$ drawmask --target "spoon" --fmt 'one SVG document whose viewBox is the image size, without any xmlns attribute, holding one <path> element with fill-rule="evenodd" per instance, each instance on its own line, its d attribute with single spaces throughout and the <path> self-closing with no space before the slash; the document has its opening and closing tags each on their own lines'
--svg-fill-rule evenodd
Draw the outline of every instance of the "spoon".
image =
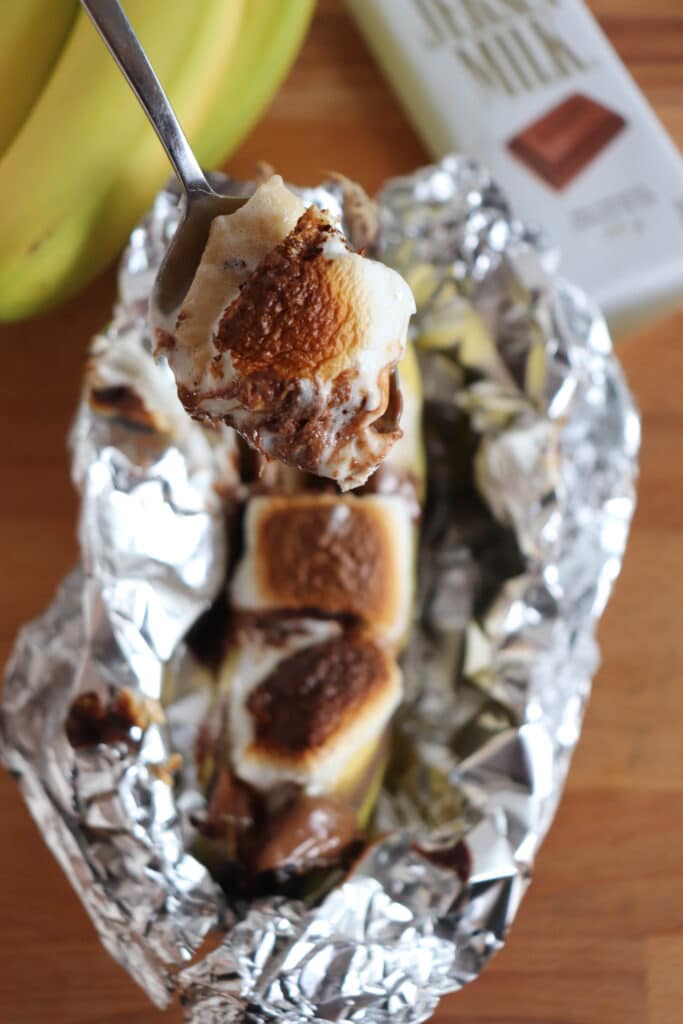
<svg viewBox="0 0 683 1024">
<path fill-rule="evenodd" d="M 157 274 L 152 294 L 152 304 L 161 315 L 170 315 L 180 307 L 193 279 L 207 240 L 211 222 L 216 216 L 234 213 L 246 202 L 246 197 L 220 195 L 210 186 L 185 136 L 167 97 L 141 45 L 118 0 L 81 0 L 82 4 L 135 94 L 163 146 L 179 180 L 186 198 L 185 212 Z"/>
<path fill-rule="evenodd" d="M 150 305 L 162 318 L 174 315 L 188 292 L 206 244 L 211 223 L 216 216 L 233 213 L 246 203 L 247 197 L 228 196 L 217 193 L 207 181 L 157 77 L 118 0 L 80 0 L 83 6 L 138 99 L 166 152 L 187 198 L 185 212 L 160 266 L 152 291 Z M 390 433 L 397 429 L 401 417 L 402 405 L 398 371 L 393 367 L 389 380 L 389 402 L 384 414 L 374 425 L 379 433 Z"/>
</svg>

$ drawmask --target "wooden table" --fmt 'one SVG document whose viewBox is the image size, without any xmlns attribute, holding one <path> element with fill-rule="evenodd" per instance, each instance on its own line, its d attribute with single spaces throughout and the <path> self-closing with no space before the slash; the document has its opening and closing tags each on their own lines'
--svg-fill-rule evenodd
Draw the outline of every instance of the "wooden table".
<svg viewBox="0 0 683 1024">
<path fill-rule="evenodd" d="M 683 439 L 683 312 L 624 342 L 619 351 L 643 412 L 644 432 L 640 501 L 624 571 L 600 631 L 604 659 L 568 785 L 555 826 L 540 855 L 535 879 L 505 948 L 475 985 L 443 1002 L 436 1019 L 461 1024 L 675 1024 L 683 1018 L 683 759 L 681 747 L 683 712 L 683 489 L 680 452 Z M 19 625 L 45 608 L 59 579 L 75 561 L 76 501 L 69 482 L 64 437 L 78 395 L 80 366 L 89 336 L 107 318 L 114 294 L 114 276 L 110 272 L 78 299 L 50 317 L 0 330 L 3 364 L 0 528 L 0 658 L 6 658 Z M 158 1015 L 124 972 L 105 953 L 65 879 L 44 846 L 11 780 L 1 773 L 0 804 L 4 841 L 0 847 L 0 1020 L 6 1024 L 150 1024 L 181 1019 L 177 1009 Z M 385 176 L 409 170 L 426 157 L 338 2 L 323 0 L 298 63 L 269 112 L 229 165 L 235 173 L 248 175 L 257 159 L 266 156 L 292 181 L 312 181 L 328 167 L 346 171 L 374 190 Z M 680 0 L 593 0 L 592 6 L 669 130 L 683 147 L 683 5 Z"/>
</svg>

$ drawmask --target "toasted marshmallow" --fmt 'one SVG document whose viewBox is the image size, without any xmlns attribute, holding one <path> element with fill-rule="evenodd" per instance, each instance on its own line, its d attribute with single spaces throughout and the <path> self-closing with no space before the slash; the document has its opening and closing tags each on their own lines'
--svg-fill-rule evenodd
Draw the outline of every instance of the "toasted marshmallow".
<svg viewBox="0 0 683 1024">
<path fill-rule="evenodd" d="M 215 218 L 197 273 L 179 312 L 168 320 L 151 313 L 158 352 L 167 353 L 184 407 L 196 418 L 223 421 L 237 429 L 250 444 L 266 456 L 337 481 L 343 490 L 363 484 L 399 437 L 397 400 L 391 385 L 391 372 L 403 355 L 409 318 L 415 309 L 411 290 L 396 271 L 351 251 L 330 214 L 305 205 L 284 186 L 279 176 L 272 176 L 236 213 Z"/>
<path fill-rule="evenodd" d="M 285 782 L 302 786 L 308 794 L 343 795 L 349 789 L 350 779 L 357 779 L 359 760 L 367 765 L 381 744 L 388 723 L 401 697 L 401 674 L 393 658 L 364 632 L 343 630 L 338 623 L 298 619 L 292 622 L 290 632 L 280 622 L 280 634 L 275 641 L 270 631 L 250 630 L 240 632 L 236 648 L 226 661 L 221 678 L 221 689 L 229 695 L 230 758 L 236 775 L 264 793 Z"/>
<path fill-rule="evenodd" d="M 231 596 L 235 609 L 254 611 L 311 611 L 328 615 L 351 616 L 363 622 L 385 644 L 397 648 L 408 630 L 413 598 L 413 535 L 410 506 L 400 496 L 368 495 L 361 498 L 321 494 L 302 494 L 285 497 L 254 497 L 248 505 L 245 527 L 246 549 L 233 580 Z"/>
</svg>

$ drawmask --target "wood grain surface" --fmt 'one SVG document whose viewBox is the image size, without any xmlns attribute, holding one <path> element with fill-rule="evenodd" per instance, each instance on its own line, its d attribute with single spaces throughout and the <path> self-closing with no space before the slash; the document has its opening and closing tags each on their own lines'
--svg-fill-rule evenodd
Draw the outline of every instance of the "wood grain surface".
<svg viewBox="0 0 683 1024">
<path fill-rule="evenodd" d="M 683 434 L 683 312 L 622 343 L 619 352 L 644 414 L 644 440 L 639 505 L 625 568 L 600 631 L 603 660 L 565 796 L 554 827 L 540 855 L 535 878 L 507 944 L 479 981 L 442 1004 L 435 1020 L 463 1024 L 676 1024 L 683 1019 L 683 629 L 683 486 L 680 475 Z M 75 537 L 76 501 L 69 481 L 64 439 L 79 389 L 79 374 L 88 338 L 107 318 L 115 292 L 111 272 L 57 314 L 0 331 L 2 350 L 0 552 L 0 659 L 7 656 L 19 625 L 40 612 L 77 556 Z M 9 777 L 0 773 L 0 810 L 4 837 L 0 847 L 0 1023 L 7 1024 L 149 1024 L 181 1020 L 177 1008 L 161 1015 L 104 951 L 64 877 L 44 845 Z M 248 175 L 257 159 L 267 157 L 290 179 L 308 183 L 329 167 L 345 171 L 374 190 L 385 176 L 409 170 L 426 156 L 337 0 L 323 0 L 295 69 L 267 114 L 229 165 L 232 172 Z M 683 146 L 683 0 L 594 0 L 592 8 L 679 146 Z"/>
</svg>

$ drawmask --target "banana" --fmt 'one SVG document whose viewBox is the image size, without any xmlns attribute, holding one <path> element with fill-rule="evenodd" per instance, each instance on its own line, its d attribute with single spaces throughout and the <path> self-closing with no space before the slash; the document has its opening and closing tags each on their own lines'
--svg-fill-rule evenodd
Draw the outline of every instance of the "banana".
<svg viewBox="0 0 683 1024">
<path fill-rule="evenodd" d="M 2 4 L 2 24 L 0 32 L 0 155 L 5 151 L 33 106 L 51 73 L 77 14 L 78 6 L 77 0 L 16 0 Z"/>
<path fill-rule="evenodd" d="M 315 6 L 315 0 L 249 0 L 240 29 L 239 46 L 233 55 L 214 108 L 198 132 L 195 146 L 198 158 L 204 167 L 213 168 L 220 166 L 246 134 L 252 124 L 259 118 L 287 72 L 302 42 Z"/>
<path fill-rule="evenodd" d="M 52 75 L 21 130 L 0 163 L 0 193 L 6 198 L 0 228 L 0 322 L 20 319 L 51 308 L 77 291 L 112 260 L 169 172 L 165 158 L 133 96 L 82 11 Z M 311 0 L 282 3 L 265 0 L 196 0 L 191 5 L 182 0 L 127 0 L 126 11 L 193 140 L 201 135 L 207 140 L 199 149 L 200 160 L 210 151 L 221 154 L 241 136 L 281 76 L 310 13 Z"/>
<path fill-rule="evenodd" d="M 413 342 L 409 340 L 406 345 L 405 353 L 398 367 L 400 384 L 403 398 L 403 411 L 401 423 L 403 435 L 390 451 L 383 465 L 396 469 L 400 477 L 401 472 L 408 475 L 414 484 L 416 498 L 420 507 L 424 506 L 426 494 L 426 461 L 422 423 L 423 399 L 422 383 L 419 365 Z"/>
<path fill-rule="evenodd" d="M 52 304 L 73 285 L 72 268 L 83 258 L 99 262 L 91 243 L 91 224 L 109 194 L 112 181 L 146 126 L 146 118 L 85 14 L 81 12 L 53 73 L 40 98 L 0 164 L 0 193 L 5 198 L 0 234 L 0 319 L 15 320 Z M 168 0 L 164 6 L 164 32 L 160 32 L 159 7 L 148 0 L 129 0 L 125 8 L 162 81 L 173 81 L 174 70 L 182 63 L 205 4 Z"/>
<path fill-rule="evenodd" d="M 362 687 L 348 715 L 340 714 L 339 697 L 331 703 L 324 721 L 335 724 L 337 752 L 329 738 L 279 751 L 267 731 L 256 738 L 251 697 L 270 686 L 267 722 L 291 729 L 290 707 L 294 704 L 302 721 L 315 703 L 316 682 L 324 677 L 327 690 L 318 698 L 323 705 L 335 693 L 334 666 L 339 655 L 315 661 L 317 650 L 331 640 L 353 647 L 359 637 L 332 618 L 310 619 L 305 611 L 293 609 L 284 618 L 281 611 L 269 620 L 277 601 L 259 606 L 259 618 L 250 620 L 244 598 L 248 589 L 238 581 L 248 579 L 255 588 L 272 573 L 261 571 L 268 562 L 282 569 L 282 558 L 268 550 L 254 524 L 269 503 L 288 510 L 293 518 L 307 503 L 311 507 L 335 500 L 351 509 L 378 500 L 377 496 L 359 493 L 353 498 L 326 497 L 306 490 L 306 477 L 302 474 L 298 486 L 291 480 L 276 497 L 250 496 L 245 512 L 245 551 L 230 588 L 233 611 L 241 611 L 224 656 L 210 708 L 197 745 L 200 784 L 207 795 L 207 815 L 193 850 L 220 883 L 235 886 L 239 880 L 273 868 L 303 875 L 314 885 L 310 872 L 343 857 L 345 841 L 372 828 L 372 817 L 384 778 L 392 745 L 389 718 L 400 695 L 401 679 L 391 652 L 374 682 L 372 706 L 363 700 Z M 422 387 L 419 364 L 411 342 L 398 368 L 404 400 L 403 437 L 392 449 L 377 476 L 387 467 L 387 477 L 374 485 L 382 493 L 404 498 L 412 514 L 424 506 L 426 470 L 422 426 Z M 328 830 L 338 843 L 324 848 L 326 814 L 336 807 L 332 825 L 350 821 L 350 832 Z M 287 682 L 277 675 L 296 654 L 308 653 L 312 662 L 300 661 Z M 405 549 L 404 535 L 393 529 L 387 536 L 399 550 Z M 316 823 L 301 812 L 318 799 Z M 385 572 L 385 590 L 393 587 L 389 572 L 376 559 L 375 571 Z M 368 621 L 365 639 L 378 639 L 379 628 Z M 351 554 L 353 532 L 337 542 Z M 298 565 L 305 575 L 307 554 L 303 551 Z M 259 791 L 261 803 L 249 804 Z M 344 562 L 347 575 L 354 558 Z M 280 552 L 287 546 L 279 534 Z M 402 649 L 407 639 L 405 634 L 397 645 Z M 315 543 L 311 542 L 311 557 L 315 557 Z M 303 676 L 313 685 L 300 684 Z M 364 616 L 372 603 L 365 602 Z"/>
</svg>

